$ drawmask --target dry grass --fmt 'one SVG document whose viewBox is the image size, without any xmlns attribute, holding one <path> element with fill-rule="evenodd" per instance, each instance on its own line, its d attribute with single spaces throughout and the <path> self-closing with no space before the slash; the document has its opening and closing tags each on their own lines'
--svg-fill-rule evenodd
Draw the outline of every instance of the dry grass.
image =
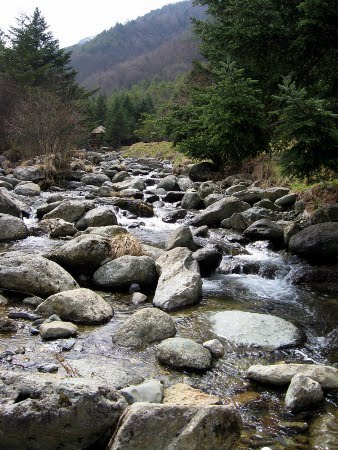
<svg viewBox="0 0 338 450">
<path fill-rule="evenodd" d="M 133 145 L 127 149 L 123 151 L 123 157 L 150 157 L 162 160 L 170 160 L 173 164 L 178 165 L 184 165 L 193 161 L 187 158 L 186 156 L 174 149 L 174 148 L 171 142 L 167 142 L 154 142 L 148 143 L 140 142 Z"/>
<path fill-rule="evenodd" d="M 309 186 L 298 184 L 293 186 L 293 191 L 299 192 L 299 198 L 306 202 L 306 210 L 310 212 L 315 210 L 320 207 L 325 207 L 330 204 L 338 203 L 338 179 L 336 179 L 331 181 L 319 183 Z"/>
<path fill-rule="evenodd" d="M 119 258 L 119 257 L 127 255 L 136 256 L 140 256 L 144 255 L 140 241 L 129 233 L 126 234 L 122 233 L 111 238 L 110 242 L 111 250 L 111 255 L 113 259 Z"/>
<path fill-rule="evenodd" d="M 289 184 L 289 180 L 281 175 L 280 168 L 277 163 L 276 159 L 272 155 L 266 154 L 262 154 L 252 158 L 246 160 L 243 164 L 240 172 L 248 175 L 252 179 L 259 182 L 262 187 L 267 187 L 279 185 L 280 186 L 286 186 Z"/>
</svg>

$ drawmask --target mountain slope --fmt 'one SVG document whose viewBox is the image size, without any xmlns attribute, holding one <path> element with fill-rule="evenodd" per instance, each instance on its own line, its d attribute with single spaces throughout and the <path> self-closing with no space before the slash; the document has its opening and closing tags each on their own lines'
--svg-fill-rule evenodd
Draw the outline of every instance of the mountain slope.
<svg viewBox="0 0 338 450">
<path fill-rule="evenodd" d="M 109 93 L 113 88 L 128 87 L 137 82 L 158 75 L 164 79 L 172 79 L 180 72 L 188 70 L 193 58 L 198 57 L 197 42 L 190 31 L 191 27 L 191 17 L 203 18 L 205 9 L 201 7 L 193 7 L 191 1 L 185 1 L 163 7 L 124 25 L 118 24 L 109 30 L 102 32 L 90 41 L 79 46 L 72 46 L 72 65 L 78 72 L 78 81 L 87 88 L 95 88 L 101 86 L 102 92 Z"/>
</svg>

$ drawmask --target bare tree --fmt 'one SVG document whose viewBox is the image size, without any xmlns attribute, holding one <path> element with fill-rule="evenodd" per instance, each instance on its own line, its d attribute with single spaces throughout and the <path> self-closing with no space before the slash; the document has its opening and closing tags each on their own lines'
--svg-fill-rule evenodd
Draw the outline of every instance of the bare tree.
<svg viewBox="0 0 338 450">
<path fill-rule="evenodd" d="M 13 112 L 9 120 L 7 121 L 8 131 L 12 145 L 18 149 L 23 158 L 42 157 L 48 157 L 49 163 L 58 171 L 63 171 L 69 167 L 70 158 L 72 153 L 83 132 L 83 117 L 79 109 L 74 102 L 64 102 L 57 96 L 51 92 L 39 89 L 29 93 L 15 105 Z"/>
</svg>

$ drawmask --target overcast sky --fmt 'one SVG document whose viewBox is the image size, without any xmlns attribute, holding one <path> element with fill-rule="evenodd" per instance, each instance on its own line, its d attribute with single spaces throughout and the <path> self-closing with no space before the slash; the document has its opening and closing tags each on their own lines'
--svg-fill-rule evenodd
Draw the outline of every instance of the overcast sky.
<svg viewBox="0 0 338 450">
<path fill-rule="evenodd" d="M 118 22 L 124 23 L 130 20 L 170 3 L 175 3 L 179 0 L 80 0 L 3 0 L 0 13 L 0 29 L 6 31 L 10 26 L 15 24 L 15 18 L 24 13 L 31 15 L 36 7 L 40 9 L 47 22 L 54 37 L 59 40 L 61 47 L 69 46 L 78 42 L 83 38 L 94 35 L 113 26 Z"/>
</svg>

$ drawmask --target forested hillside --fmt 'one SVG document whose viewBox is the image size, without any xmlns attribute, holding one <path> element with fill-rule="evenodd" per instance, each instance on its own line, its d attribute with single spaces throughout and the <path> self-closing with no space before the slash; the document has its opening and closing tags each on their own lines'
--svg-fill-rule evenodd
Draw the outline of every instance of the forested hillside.
<svg viewBox="0 0 338 450">
<path fill-rule="evenodd" d="M 108 30 L 101 33 L 87 43 L 71 47 L 72 55 L 72 65 L 78 72 L 78 81 L 87 88 L 101 87 L 101 92 L 108 93 L 121 87 L 128 87 L 144 79 L 150 79 L 157 75 L 164 79 L 173 79 L 180 73 L 187 71 L 191 66 L 192 59 L 198 57 L 198 51 L 197 38 L 190 33 L 192 17 L 199 19 L 204 17 L 205 6 L 193 6 L 193 1 L 185 1 L 163 7 L 124 25 L 118 24 Z"/>
</svg>

